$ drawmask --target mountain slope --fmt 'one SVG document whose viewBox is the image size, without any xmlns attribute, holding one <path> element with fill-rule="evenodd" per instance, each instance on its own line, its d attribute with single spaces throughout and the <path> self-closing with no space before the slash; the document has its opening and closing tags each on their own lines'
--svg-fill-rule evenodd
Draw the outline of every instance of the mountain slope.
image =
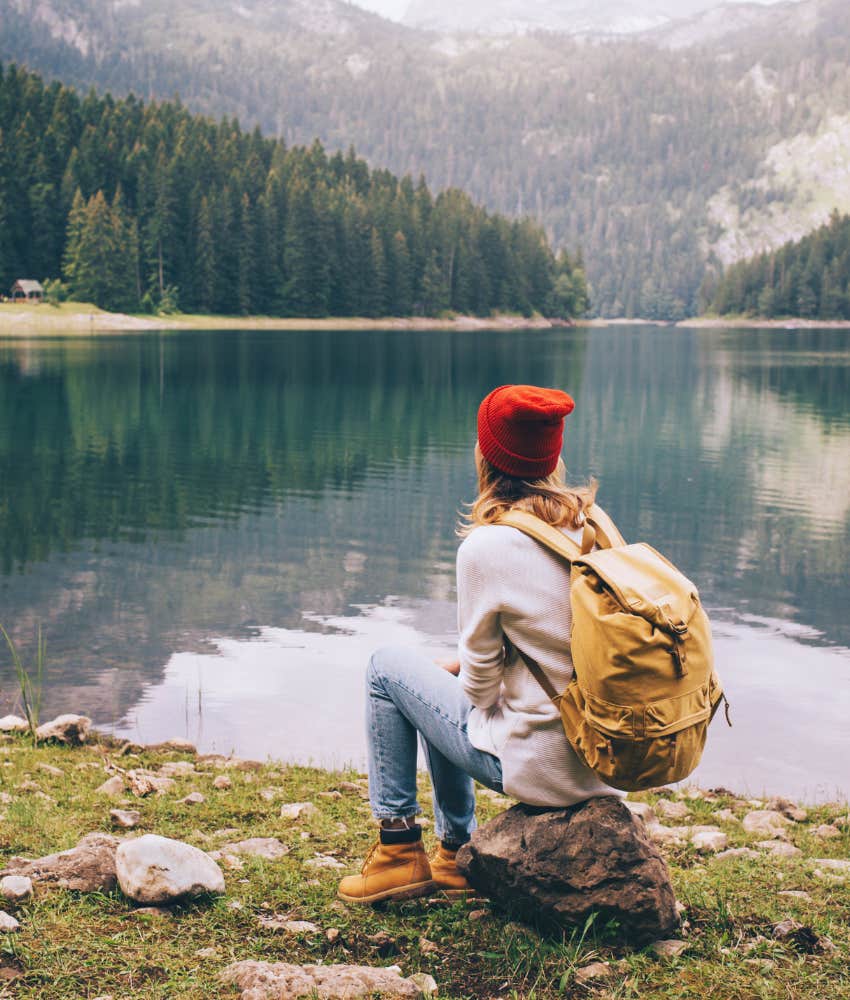
<svg viewBox="0 0 850 1000">
<path fill-rule="evenodd" d="M 670 35 L 591 44 L 550 32 L 509 37 L 447 36 L 393 24 L 337 0 L 257 0 L 130 4 L 96 0 L 0 0 L 0 59 L 16 59 L 71 83 L 152 97 L 179 94 L 192 109 L 215 115 L 236 115 L 247 127 L 255 123 L 293 143 L 309 143 L 316 135 L 332 149 L 354 145 L 371 162 L 399 173 L 424 171 L 433 188 L 457 184 L 497 211 L 534 214 L 557 244 L 584 247 L 595 307 L 604 315 L 639 315 L 670 318 L 697 310 L 699 288 L 714 247 L 725 258 L 724 240 L 734 245 L 748 218 L 782 206 L 807 226 L 824 220 L 801 212 L 793 168 L 778 174 L 769 157 L 778 146 L 804 158 L 807 140 L 850 112 L 850 6 L 843 0 L 812 0 L 773 7 L 735 7 L 736 30 L 711 43 L 684 48 Z M 817 194 L 825 204 L 840 194 L 841 180 Z M 761 237 L 757 224 L 741 249 L 749 252 Z M 722 203 L 735 211 L 709 209 Z"/>
</svg>

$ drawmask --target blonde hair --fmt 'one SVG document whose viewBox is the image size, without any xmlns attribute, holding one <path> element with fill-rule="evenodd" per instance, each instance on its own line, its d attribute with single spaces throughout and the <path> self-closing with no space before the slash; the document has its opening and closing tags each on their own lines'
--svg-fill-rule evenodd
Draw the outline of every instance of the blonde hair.
<svg viewBox="0 0 850 1000">
<path fill-rule="evenodd" d="M 467 511 L 461 514 L 462 521 L 457 530 L 459 537 L 465 537 L 478 526 L 494 523 L 503 513 L 512 508 L 527 510 L 553 526 L 575 529 L 581 527 L 585 512 L 594 502 L 599 485 L 593 478 L 583 487 L 568 486 L 565 481 L 566 471 L 563 461 L 559 458 L 557 467 L 549 476 L 536 480 L 526 480 L 504 474 L 487 461 L 476 443 L 475 458 L 478 475 L 478 495 Z"/>
</svg>

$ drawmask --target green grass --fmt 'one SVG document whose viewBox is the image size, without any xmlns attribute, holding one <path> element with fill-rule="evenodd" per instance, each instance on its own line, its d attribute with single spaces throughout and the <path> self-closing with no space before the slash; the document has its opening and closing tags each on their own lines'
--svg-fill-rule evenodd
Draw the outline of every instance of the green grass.
<svg viewBox="0 0 850 1000">
<path fill-rule="evenodd" d="M 792 833 L 805 858 L 719 861 L 699 856 L 688 846 L 667 854 L 678 898 L 687 906 L 689 950 L 673 961 L 612 944 L 597 925 L 554 937 L 544 936 L 485 903 L 413 902 L 379 908 L 346 906 L 334 898 L 339 876 L 357 868 L 375 833 L 363 794 L 349 789 L 339 799 L 319 796 L 344 781 L 365 784 L 362 775 L 265 764 L 258 770 L 219 770 L 199 760 L 195 774 L 176 778 L 177 787 L 169 794 L 131 800 L 143 816 L 139 831 L 173 836 L 207 850 L 250 836 L 278 836 L 292 851 L 278 862 L 246 858 L 242 870 L 225 869 L 226 896 L 179 908 L 166 918 L 138 917 L 118 890 L 107 895 L 38 890 L 34 899 L 11 910 L 23 924 L 19 934 L 0 936 L 0 996 L 62 1000 L 99 997 L 182 998 L 236 997 L 236 991 L 219 986 L 217 975 L 230 961 L 249 960 L 400 965 L 405 975 L 421 970 L 435 976 L 442 998 L 538 998 L 601 996 L 608 998 L 763 998 L 845 1000 L 850 994 L 850 885 L 814 879 L 807 857 L 850 857 L 850 829 L 834 840 L 818 841 L 812 832 L 817 825 L 847 813 L 847 805 L 817 808 Z M 0 851 L 4 859 L 16 854 L 32 857 L 73 846 L 84 833 L 110 829 L 109 810 L 117 803 L 93 792 L 107 777 L 103 765 L 110 759 L 123 768 L 150 767 L 191 756 L 150 751 L 123 755 L 105 746 L 31 748 L 23 737 L 6 737 L 0 748 L 0 788 L 14 798 L 1 808 Z M 834 954 L 808 954 L 771 938 L 772 924 L 790 915 L 834 941 Z M 272 914 L 311 921 L 323 928 L 320 934 L 295 937 L 261 928 L 257 918 Z M 601 960 L 611 962 L 612 977 L 598 988 L 581 987 L 574 975 L 584 964 Z M 320 811 L 312 817 L 290 822 L 278 818 L 282 802 L 313 801 Z M 747 808 L 724 796 L 717 803 L 694 802 L 692 823 L 706 822 L 715 808 L 732 807 L 741 815 Z M 346 871 L 311 869 L 304 863 L 318 853 L 332 853 L 346 865 Z M 480 819 L 488 819 L 503 809 L 505 802 L 480 796 Z M 722 824 L 734 845 L 749 842 L 738 824 Z M 191 807 L 176 802 L 190 791 L 201 791 L 207 801 Z M 233 780 L 231 790 L 215 790 L 212 779 L 223 772 Z M 806 889 L 809 900 L 777 896 L 779 889 Z M 24 781 L 34 782 L 51 801 L 17 788 Z M 38 769 L 39 762 L 63 769 L 62 778 Z M 323 933 L 331 927 L 341 932 L 334 944 Z M 486 909 L 482 919 L 470 920 L 470 911 Z M 273 802 L 260 795 L 266 788 L 276 792 Z M 214 957 L 198 957 L 198 951 L 213 948 Z"/>
</svg>

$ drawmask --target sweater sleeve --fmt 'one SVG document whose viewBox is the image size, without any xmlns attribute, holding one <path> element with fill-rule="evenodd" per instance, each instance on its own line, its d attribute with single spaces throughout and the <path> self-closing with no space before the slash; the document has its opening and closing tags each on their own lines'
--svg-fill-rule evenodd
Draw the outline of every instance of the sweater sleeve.
<svg viewBox="0 0 850 1000">
<path fill-rule="evenodd" d="M 504 640 L 501 622 L 501 582 L 498 567 L 489 565 L 488 550 L 484 534 L 490 530 L 485 527 L 476 529 L 459 548 L 457 559 L 457 575 L 460 682 L 463 690 L 475 708 L 486 709 L 496 704 L 500 695 L 504 664 Z"/>
</svg>

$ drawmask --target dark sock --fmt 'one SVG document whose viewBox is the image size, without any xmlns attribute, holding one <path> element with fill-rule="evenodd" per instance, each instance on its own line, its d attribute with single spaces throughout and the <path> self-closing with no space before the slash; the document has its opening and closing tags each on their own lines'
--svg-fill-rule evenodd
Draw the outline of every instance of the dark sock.
<svg viewBox="0 0 850 1000">
<path fill-rule="evenodd" d="M 444 840 L 440 842 L 444 850 L 451 852 L 456 852 L 463 844 L 451 842 Z"/>
<path fill-rule="evenodd" d="M 414 824 L 408 828 L 401 828 L 395 829 L 382 827 L 380 830 L 380 840 L 382 844 L 389 845 L 393 845 L 414 843 L 421 840 L 422 834 L 422 829 L 418 824 Z"/>
</svg>

